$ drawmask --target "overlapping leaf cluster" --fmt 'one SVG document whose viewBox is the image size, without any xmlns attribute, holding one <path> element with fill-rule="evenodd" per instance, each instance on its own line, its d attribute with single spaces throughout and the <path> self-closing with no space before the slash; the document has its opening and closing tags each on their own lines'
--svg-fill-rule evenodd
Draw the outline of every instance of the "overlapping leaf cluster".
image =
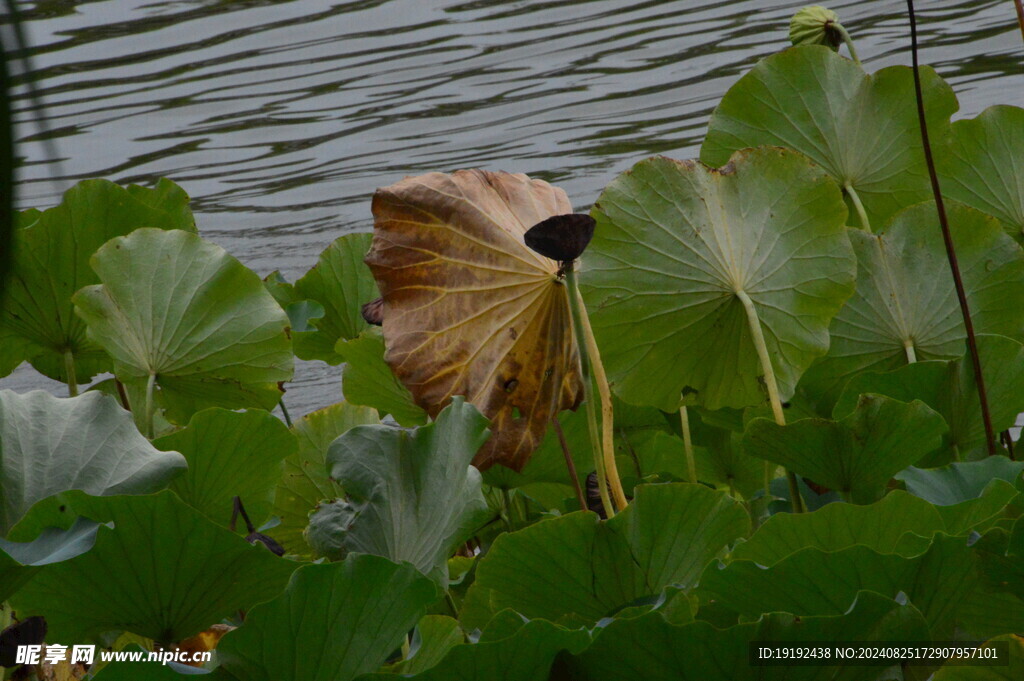
<svg viewBox="0 0 1024 681">
<path fill-rule="evenodd" d="M 579 264 L 557 262 L 530 251 L 522 236 L 533 224 L 572 210 L 564 191 L 520 175 L 472 171 L 411 177 L 377 193 L 375 235 L 342 235 L 294 285 L 275 272 L 263 279 L 196 232 L 184 191 L 165 179 L 151 189 L 88 180 L 71 189 L 57 208 L 23 213 L 13 268 L 0 314 L 0 373 L 26 362 L 69 386 L 70 397 L 0 392 L 0 625 L 44 616 L 43 642 L 126 650 L 216 650 L 215 660 L 200 667 L 118 664 L 57 671 L 104 681 L 174 679 L 189 671 L 226 681 L 653 679 L 1024 679 L 1024 464 L 1012 460 L 1012 436 L 1000 455 L 988 456 L 963 329 L 922 159 L 910 70 L 893 66 L 871 74 L 824 45 L 805 45 L 765 58 L 731 88 L 711 118 L 700 162 L 650 158 L 613 181 L 594 204 L 595 238 Z M 997 429 L 1009 431 L 1024 408 L 1024 167 L 1024 114 L 1005 105 L 951 125 L 958 104 L 948 84 L 926 68 L 924 95 Z M 587 489 L 591 430 L 577 407 L 583 390 L 563 270 L 575 266 L 614 397 L 614 452 L 631 503 L 608 521 L 580 507 L 571 482 Z M 1011 657 L 1005 667 L 757 667 L 747 661 L 750 641 L 1005 641 Z M 339 365 L 345 399 L 291 422 L 281 399 L 295 357 Z M 1 625 L 0 654 L 22 633 Z M 379 295 L 383 320 L 359 310 Z M 809 512 L 795 514 L 792 493 L 799 492 Z"/>
</svg>

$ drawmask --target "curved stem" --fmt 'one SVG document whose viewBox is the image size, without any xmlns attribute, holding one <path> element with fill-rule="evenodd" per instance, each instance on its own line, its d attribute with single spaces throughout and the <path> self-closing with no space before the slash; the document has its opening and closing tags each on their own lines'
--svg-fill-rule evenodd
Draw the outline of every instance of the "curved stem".
<svg viewBox="0 0 1024 681">
<path fill-rule="evenodd" d="M 743 305 L 746 312 L 752 337 L 764 374 L 764 379 L 775 422 L 782 427 L 786 425 L 782 404 L 775 376 L 761 326 L 753 302 L 745 291 L 739 290 L 734 293 Z M 803 508 L 802 500 L 799 493 L 799 488 L 795 474 L 787 469 L 786 474 L 790 490 L 792 508 L 794 512 L 802 512 Z M 770 490 L 766 486 L 765 494 L 769 494 Z"/>
<path fill-rule="evenodd" d="M 156 376 L 154 373 L 150 373 L 147 381 L 145 403 L 145 419 L 144 423 L 146 431 L 146 437 L 150 439 L 154 439 L 154 414 L 155 410 L 154 393 L 155 380 Z"/>
<path fill-rule="evenodd" d="M 682 406 L 679 410 L 688 472 L 689 482 L 694 483 L 698 482 L 689 421 L 687 406 Z"/>
<path fill-rule="evenodd" d="M 844 188 L 851 199 L 857 212 L 862 228 L 870 233 L 871 230 L 870 223 L 863 205 L 858 194 L 851 184 L 847 183 Z"/>
<path fill-rule="evenodd" d="M 904 346 L 908 362 L 912 364 L 917 362 L 915 348 L 912 340 L 908 339 L 904 339 Z"/>
<path fill-rule="evenodd" d="M 590 362 L 581 319 L 580 303 L 576 295 L 576 284 L 575 273 L 570 267 L 566 273 L 567 294 L 571 315 L 574 335 L 580 360 L 581 379 L 583 383 L 589 434 L 597 479 L 599 495 L 607 517 L 614 517 L 615 511 L 610 499 L 603 457 L 601 453 L 601 444 L 597 421 L 596 407 L 590 373 Z"/>
<path fill-rule="evenodd" d="M 75 397 L 79 394 L 75 367 L 73 354 L 69 348 L 64 351 L 64 362 L 68 388 L 69 397 Z"/>
<path fill-rule="evenodd" d="M 618 510 L 624 509 L 628 503 L 619 475 L 614 455 L 614 422 L 613 407 L 610 388 L 597 345 L 581 295 L 576 288 L 580 318 L 593 375 L 600 396 L 602 416 L 602 446 L 605 469 Z"/>
<path fill-rule="evenodd" d="M 973 324 L 952 236 L 948 222 L 929 139 L 919 68 L 916 21 L 913 0 L 907 0 L 907 4 L 910 23 L 913 74 L 920 132 L 923 150 L 941 230 L 962 316 L 974 373 L 983 423 L 985 428 L 988 455 L 995 455 L 997 451 L 996 439 L 991 417 L 980 359 Z"/>
<path fill-rule="evenodd" d="M 851 57 L 856 64 L 860 66 L 861 62 L 857 54 L 851 37 L 845 28 L 838 22 L 834 22 L 830 24 L 834 29 L 838 31 L 842 38 L 849 52 Z"/>
</svg>

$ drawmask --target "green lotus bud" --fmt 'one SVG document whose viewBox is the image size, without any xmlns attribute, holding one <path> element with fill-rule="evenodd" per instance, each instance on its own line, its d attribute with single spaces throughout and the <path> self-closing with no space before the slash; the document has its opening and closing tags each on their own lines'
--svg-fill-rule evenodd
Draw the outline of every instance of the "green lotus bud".
<svg viewBox="0 0 1024 681">
<path fill-rule="evenodd" d="M 833 11 L 821 6 L 808 6 L 798 11 L 791 19 L 789 35 L 792 45 L 827 45 L 837 52 L 839 46 L 843 41 L 842 28 L 837 14 Z"/>
</svg>

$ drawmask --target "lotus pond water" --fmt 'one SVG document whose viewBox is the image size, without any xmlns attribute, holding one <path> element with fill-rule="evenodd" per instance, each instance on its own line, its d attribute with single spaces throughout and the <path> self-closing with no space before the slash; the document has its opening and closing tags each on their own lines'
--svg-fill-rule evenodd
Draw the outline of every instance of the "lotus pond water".
<svg viewBox="0 0 1024 681">
<path fill-rule="evenodd" d="M 160 680 L 198 673 L 222 681 L 442 679 L 852 679 L 1020 679 L 1024 670 L 1024 473 L 1010 428 L 1024 407 L 1024 256 L 1021 109 L 1002 104 L 955 123 L 956 91 L 928 67 L 868 69 L 848 53 L 858 31 L 820 8 L 797 14 L 792 40 L 739 76 L 711 115 L 698 158 L 643 157 L 604 186 L 588 214 L 577 213 L 558 183 L 518 173 L 467 169 L 394 178 L 367 202 L 373 234 L 341 234 L 300 277 L 254 271 L 205 236 L 185 187 L 165 178 L 150 187 L 90 178 L 73 186 L 58 204 L 22 211 L 0 314 L 0 374 L 23 366 L 66 385 L 65 395 L 0 390 L 0 615 L 2 652 L 20 644 L 94 644 L 104 651 L 210 652 L 212 659 L 196 665 L 119 662 L 5 670 L 4 676 Z M 973 642 L 1003 657 L 997 666 L 967 666 L 946 658 L 873 666 L 759 666 L 747 657 L 752 643 L 854 644 Z M 334 403 L 293 419 L 287 408 L 296 358 L 329 366 L 339 387 Z M 947 227 L 965 293 L 960 299 L 941 227 Z"/>
</svg>

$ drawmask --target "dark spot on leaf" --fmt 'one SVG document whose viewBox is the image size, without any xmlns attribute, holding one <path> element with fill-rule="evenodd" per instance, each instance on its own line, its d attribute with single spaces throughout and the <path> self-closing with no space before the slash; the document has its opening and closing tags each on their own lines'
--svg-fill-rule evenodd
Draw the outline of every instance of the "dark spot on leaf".
<svg viewBox="0 0 1024 681">
<path fill-rule="evenodd" d="M 519 384 L 518 380 L 513 378 L 504 383 L 504 390 L 508 393 L 512 393 L 516 388 Z"/>
<path fill-rule="evenodd" d="M 514 327 L 510 327 L 509 330 L 509 334 L 512 339 L 515 340 L 518 338 L 518 334 Z"/>
</svg>

